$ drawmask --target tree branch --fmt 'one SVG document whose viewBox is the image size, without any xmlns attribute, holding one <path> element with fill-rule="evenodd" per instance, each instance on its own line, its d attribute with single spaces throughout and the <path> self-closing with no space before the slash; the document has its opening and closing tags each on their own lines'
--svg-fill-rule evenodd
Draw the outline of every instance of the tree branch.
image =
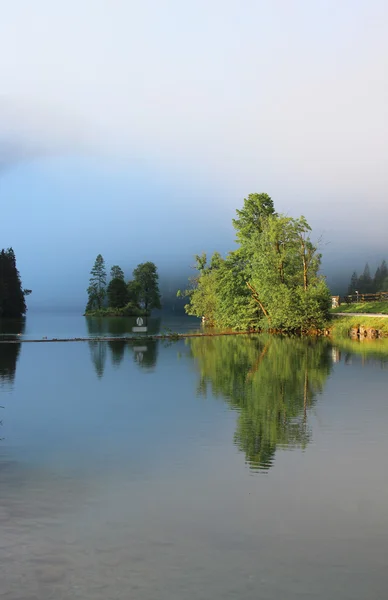
<svg viewBox="0 0 388 600">
<path fill-rule="evenodd" d="M 267 311 L 266 310 L 260 300 L 257 292 L 249 282 L 246 282 L 247 287 L 251 290 L 253 299 L 258 303 L 262 311 L 268 320 L 270 321 L 270 318 Z"/>
</svg>

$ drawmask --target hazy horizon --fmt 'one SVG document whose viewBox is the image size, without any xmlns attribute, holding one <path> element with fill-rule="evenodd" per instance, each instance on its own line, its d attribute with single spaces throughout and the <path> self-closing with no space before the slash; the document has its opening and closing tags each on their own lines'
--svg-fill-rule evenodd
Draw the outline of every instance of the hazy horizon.
<svg viewBox="0 0 388 600">
<path fill-rule="evenodd" d="M 216 0 L 188 5 L 176 0 L 134 2 L 121 0 L 54 3 L 44 0 L 16 0 L 3 8 L 0 28 L 2 93 L 0 97 L 0 247 L 13 246 L 24 286 L 34 291 L 28 299 L 29 308 L 84 307 L 90 270 L 97 254 L 102 253 L 108 266 L 120 264 L 128 277 L 137 263 L 152 260 L 159 268 L 162 287 L 186 279 L 195 253 L 219 251 L 224 254 L 235 247 L 232 217 L 250 192 L 266 192 L 272 196 L 277 211 L 294 216 L 305 215 L 313 230 L 313 239 L 322 239 L 323 269 L 333 290 L 345 289 L 353 270 L 362 271 L 367 260 L 372 270 L 387 256 L 386 229 L 388 218 L 386 157 L 387 153 L 387 3 L 382 0 L 306 1 L 241 2 Z"/>
</svg>

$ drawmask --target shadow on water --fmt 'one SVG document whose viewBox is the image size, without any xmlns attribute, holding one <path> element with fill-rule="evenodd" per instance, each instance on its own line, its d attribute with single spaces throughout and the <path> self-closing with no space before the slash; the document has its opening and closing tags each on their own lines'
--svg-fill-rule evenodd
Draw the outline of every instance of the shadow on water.
<svg viewBox="0 0 388 600">
<path fill-rule="evenodd" d="M 85 317 L 89 336 L 102 337 L 102 336 L 113 337 L 128 336 L 133 334 L 132 328 L 136 326 L 136 321 L 137 317 L 105 317 L 101 318 L 91 317 Z M 144 323 L 147 327 L 149 335 L 156 335 L 160 333 L 161 325 L 161 318 L 152 318 L 143 317 Z"/>
<path fill-rule="evenodd" d="M 322 391 L 332 367 L 331 346 L 326 340 L 285 338 L 273 336 L 228 337 L 214 338 L 191 338 L 187 342 L 200 374 L 197 394 L 205 397 L 209 389 L 213 395 L 224 398 L 232 408 L 238 410 L 239 414 L 234 442 L 239 449 L 245 453 L 246 461 L 251 469 L 268 471 L 273 463 L 277 447 L 304 449 L 312 436 L 308 423 L 308 413 L 316 398 Z"/>
<path fill-rule="evenodd" d="M 150 369 L 156 366 L 158 350 L 158 346 L 157 342 L 146 341 L 148 343 L 120 341 L 119 337 L 133 334 L 132 328 L 136 326 L 136 317 L 120 318 L 115 317 L 93 318 L 87 317 L 86 321 L 89 336 L 93 336 L 98 337 L 103 336 L 112 337 L 117 336 L 117 340 L 108 342 L 91 340 L 88 342 L 92 360 L 96 373 L 100 379 L 103 375 L 106 361 L 107 345 L 110 351 L 112 364 L 117 367 L 121 365 L 127 350 L 131 352 L 136 363 L 143 369 Z M 160 333 L 161 318 L 150 318 L 145 320 L 148 329 L 147 334 L 154 335 Z"/>
<path fill-rule="evenodd" d="M 17 361 L 21 350 L 21 344 L 0 344 L 0 384 L 12 384 L 15 377 Z M 25 319 L 0 319 L 0 342 L 3 340 L 17 340 L 19 336 L 24 333 L 25 327 Z"/>
</svg>

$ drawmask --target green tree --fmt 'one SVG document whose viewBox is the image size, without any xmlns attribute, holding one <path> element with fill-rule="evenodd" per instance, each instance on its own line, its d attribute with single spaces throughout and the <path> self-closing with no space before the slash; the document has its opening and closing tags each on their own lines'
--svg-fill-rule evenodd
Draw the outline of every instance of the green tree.
<svg viewBox="0 0 388 600">
<path fill-rule="evenodd" d="M 19 318 L 26 313 L 27 309 L 25 301 L 25 296 L 31 293 L 31 290 L 23 290 L 20 278 L 19 270 L 17 270 L 15 253 L 11 247 L 6 250 L 3 249 L 0 253 L 0 318 Z"/>
<path fill-rule="evenodd" d="M 187 297 L 190 301 L 184 306 L 187 314 L 201 318 L 205 320 L 208 326 L 214 325 L 216 320 L 217 298 L 217 294 L 219 285 L 217 280 L 220 267 L 223 261 L 220 254 L 216 253 L 212 256 L 210 264 L 207 263 L 207 256 L 205 252 L 200 255 L 195 255 L 196 262 L 194 267 L 197 271 L 197 275 L 190 278 L 190 287 L 184 291 L 178 290 L 177 297 Z"/>
<path fill-rule="evenodd" d="M 297 219 L 273 213 L 263 218 L 261 224 L 261 231 L 254 234 L 244 242 L 244 252 L 249 258 L 249 266 L 246 270 L 247 279 L 246 283 L 251 292 L 253 300 L 258 304 L 262 314 L 261 321 L 271 328 L 286 330 L 304 330 L 312 328 L 322 328 L 329 318 L 330 302 L 330 292 L 323 278 L 319 273 L 321 257 L 308 235 L 310 228 L 304 217 Z"/>
<path fill-rule="evenodd" d="M 264 193 L 253 193 L 248 195 L 248 198 L 244 199 L 244 204 L 242 210 L 236 210 L 237 215 L 237 219 L 233 219 L 233 225 L 237 232 L 237 240 L 241 243 L 252 238 L 256 234 L 261 232 L 263 217 L 275 214 L 274 205 L 272 200 L 268 194 Z"/>
<path fill-rule="evenodd" d="M 263 327 L 293 331 L 324 327 L 330 316 L 331 296 L 324 279 L 319 273 L 321 257 L 317 247 L 310 239 L 311 229 L 304 216 L 296 219 L 275 212 L 272 200 L 267 194 L 250 194 L 244 201 L 243 209 L 237 211 L 238 218 L 233 221 L 240 247 L 223 260 L 217 253 L 208 266 L 205 253 L 196 257 L 198 275 L 191 282 L 191 286 L 184 294 L 188 296 L 189 302 L 185 308 L 187 313 L 199 316 L 204 315 L 211 324 L 225 328 L 244 329 L 256 329 Z"/>
<path fill-rule="evenodd" d="M 137 300 L 140 305 L 147 313 L 155 309 L 161 309 L 161 302 L 158 281 L 159 277 L 157 272 L 157 268 L 155 264 L 151 262 L 146 262 L 138 265 L 133 271 L 134 283 L 134 287 L 137 291 Z"/>
<path fill-rule="evenodd" d="M 124 273 L 120 266 L 116 265 L 115 265 L 111 267 L 111 269 L 110 273 L 111 279 L 120 279 L 124 280 Z"/>
<path fill-rule="evenodd" d="M 106 275 L 105 262 L 101 254 L 98 254 L 92 269 L 90 273 L 91 275 L 89 286 L 87 290 L 88 296 L 88 300 L 86 310 L 101 309 L 106 295 Z"/>
<path fill-rule="evenodd" d="M 116 265 L 111 268 L 111 281 L 109 282 L 107 290 L 108 302 L 109 307 L 114 308 L 121 308 L 127 305 L 128 299 L 128 293 L 127 286 L 124 280 L 124 273 L 119 266 Z"/>
</svg>

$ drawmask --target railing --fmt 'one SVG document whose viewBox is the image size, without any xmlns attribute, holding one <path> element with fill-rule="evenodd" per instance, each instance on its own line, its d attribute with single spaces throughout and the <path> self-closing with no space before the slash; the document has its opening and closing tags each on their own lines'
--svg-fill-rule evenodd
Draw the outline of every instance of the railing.
<svg viewBox="0 0 388 600">
<path fill-rule="evenodd" d="M 381 291 L 383 292 L 371 293 L 364 293 L 366 294 L 359 293 L 343 296 L 345 297 L 332 296 L 332 307 L 340 306 L 342 304 L 362 303 L 369 302 L 388 301 L 388 291 Z"/>
</svg>

